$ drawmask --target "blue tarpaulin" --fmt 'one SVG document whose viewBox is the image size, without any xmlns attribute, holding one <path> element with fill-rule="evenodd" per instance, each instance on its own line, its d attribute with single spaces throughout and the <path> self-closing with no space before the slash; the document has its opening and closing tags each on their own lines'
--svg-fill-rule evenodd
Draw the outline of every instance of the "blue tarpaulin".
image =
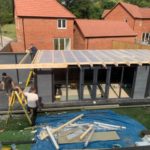
<svg viewBox="0 0 150 150">
<path fill-rule="evenodd" d="M 120 115 L 112 111 L 108 110 L 92 110 L 88 111 L 82 111 L 71 113 L 64 113 L 60 114 L 52 115 L 39 116 L 36 121 L 36 125 L 44 124 L 47 123 L 51 126 L 53 127 L 57 127 L 63 124 L 72 119 L 80 114 L 84 114 L 84 117 L 76 122 L 77 123 L 86 123 L 101 122 L 115 125 L 124 126 L 127 128 L 124 130 L 118 130 L 116 131 L 120 138 L 120 140 L 108 141 L 102 141 L 90 142 L 87 148 L 90 149 L 90 148 L 94 149 L 99 148 L 111 148 L 115 145 L 118 144 L 122 146 L 120 147 L 129 147 L 134 146 L 135 142 L 137 141 L 141 141 L 141 139 L 139 136 L 141 131 L 145 129 L 145 127 L 136 121 L 127 116 L 123 115 Z M 36 135 L 35 136 L 37 143 L 33 144 L 31 150 L 55 150 L 55 149 L 49 138 L 48 138 L 44 140 L 38 140 L 37 136 L 41 130 L 42 129 L 38 129 L 38 131 Z M 74 143 L 72 144 L 61 144 L 59 145 L 61 150 L 78 149 L 84 149 L 84 143 Z"/>
</svg>

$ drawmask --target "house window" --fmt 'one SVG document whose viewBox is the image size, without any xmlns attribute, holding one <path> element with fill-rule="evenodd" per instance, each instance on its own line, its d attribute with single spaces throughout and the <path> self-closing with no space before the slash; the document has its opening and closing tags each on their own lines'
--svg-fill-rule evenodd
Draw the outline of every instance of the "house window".
<svg viewBox="0 0 150 150">
<path fill-rule="evenodd" d="M 142 43 L 145 44 L 150 44 L 150 33 L 143 33 L 142 38 Z"/>
<path fill-rule="evenodd" d="M 57 50 L 67 50 L 71 49 L 70 46 L 71 44 L 69 43 L 71 43 L 69 38 L 57 38 L 55 39 L 54 40 L 54 49 Z"/>
<path fill-rule="evenodd" d="M 65 19 L 58 19 L 57 25 L 58 29 L 66 29 L 67 27 L 67 20 Z"/>
</svg>

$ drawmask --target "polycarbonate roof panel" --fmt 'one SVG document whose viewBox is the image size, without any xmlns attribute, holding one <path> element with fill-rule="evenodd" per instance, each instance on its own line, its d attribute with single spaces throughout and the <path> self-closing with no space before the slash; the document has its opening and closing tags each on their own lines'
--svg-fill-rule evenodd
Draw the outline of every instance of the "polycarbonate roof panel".
<svg viewBox="0 0 150 150">
<path fill-rule="evenodd" d="M 46 50 L 42 50 L 37 53 L 34 63 L 36 64 L 37 63 L 45 64 L 43 63 L 52 64 L 66 64 L 68 65 L 71 64 L 75 65 L 90 64 L 88 65 L 97 64 L 95 63 L 100 64 L 123 64 L 121 63 L 127 64 L 125 63 L 132 64 L 139 64 L 146 63 L 150 64 L 150 51 L 148 50 L 66 50 L 62 51 Z"/>
<path fill-rule="evenodd" d="M 64 59 L 62 55 L 62 52 L 60 51 L 56 51 L 52 52 L 54 53 L 53 57 L 54 55 L 54 63 L 64 63 Z"/>
<path fill-rule="evenodd" d="M 64 51 L 63 54 L 64 52 L 64 57 L 67 62 L 72 63 L 74 62 L 75 64 L 76 60 L 73 56 L 72 53 L 72 51 Z"/>
<path fill-rule="evenodd" d="M 40 52 L 41 56 L 40 54 L 39 59 L 38 62 L 36 58 L 35 62 L 43 63 L 52 62 L 52 53 L 51 53 L 48 51 L 43 51 L 41 54 Z"/>
</svg>

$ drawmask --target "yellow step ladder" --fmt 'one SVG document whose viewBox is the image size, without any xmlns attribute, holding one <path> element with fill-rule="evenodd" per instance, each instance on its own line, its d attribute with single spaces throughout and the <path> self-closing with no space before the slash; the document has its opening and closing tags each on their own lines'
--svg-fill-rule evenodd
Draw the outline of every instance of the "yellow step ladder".
<svg viewBox="0 0 150 150">
<path fill-rule="evenodd" d="M 28 87 L 34 74 L 35 74 L 34 70 L 30 70 L 28 77 L 26 81 L 25 87 Z"/>
<path fill-rule="evenodd" d="M 26 107 L 27 103 L 27 100 L 24 95 L 22 90 L 19 88 L 16 90 L 12 91 L 9 101 L 8 115 L 8 119 L 6 120 L 6 124 L 7 124 L 10 117 L 12 113 L 15 102 L 18 101 L 22 108 L 28 121 L 31 126 L 32 124 L 32 122 L 29 115 Z"/>
</svg>

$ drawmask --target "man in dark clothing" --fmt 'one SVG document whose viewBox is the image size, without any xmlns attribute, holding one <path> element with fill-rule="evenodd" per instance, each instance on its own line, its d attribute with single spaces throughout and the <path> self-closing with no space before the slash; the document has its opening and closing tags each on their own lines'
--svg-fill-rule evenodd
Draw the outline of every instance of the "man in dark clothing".
<svg viewBox="0 0 150 150">
<path fill-rule="evenodd" d="M 35 46 L 34 44 L 30 44 L 30 46 L 28 50 L 30 51 L 32 59 L 33 59 L 36 54 L 38 50 Z"/>
<path fill-rule="evenodd" d="M 3 86 L 2 87 L 3 90 L 6 90 L 7 94 L 10 95 L 14 87 L 14 84 L 12 78 L 9 76 L 4 72 L 2 75 L 2 82 L 1 82 Z"/>
</svg>

